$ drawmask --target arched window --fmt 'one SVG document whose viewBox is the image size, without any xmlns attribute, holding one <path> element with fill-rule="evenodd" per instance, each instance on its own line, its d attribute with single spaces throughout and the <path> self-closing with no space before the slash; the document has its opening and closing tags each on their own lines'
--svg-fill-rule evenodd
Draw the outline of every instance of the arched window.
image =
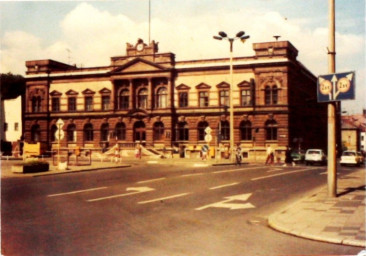
<svg viewBox="0 0 366 256">
<path fill-rule="evenodd" d="M 50 133 L 50 138 L 51 142 L 55 142 L 56 140 L 56 135 L 57 127 L 55 124 L 51 126 Z"/>
<path fill-rule="evenodd" d="M 277 126 L 278 126 L 276 121 L 274 120 L 269 120 L 265 122 L 266 136 L 266 140 L 277 140 Z"/>
<path fill-rule="evenodd" d="M 40 142 L 41 134 L 40 126 L 37 124 L 36 124 L 32 126 L 31 131 L 31 141 L 36 142 Z"/>
<path fill-rule="evenodd" d="M 240 134 L 241 140 L 252 140 L 252 135 L 251 122 L 249 121 L 242 121 L 240 124 L 239 128 L 240 130 Z"/>
<path fill-rule="evenodd" d="M 70 142 L 75 142 L 76 140 L 76 128 L 75 124 L 69 124 L 67 127 L 67 141 Z"/>
<path fill-rule="evenodd" d="M 163 88 L 160 88 L 157 92 L 156 107 L 159 108 L 166 108 L 167 106 L 167 89 L 165 87 L 161 87 Z"/>
<path fill-rule="evenodd" d="M 198 128 L 197 126 L 198 134 L 198 140 L 204 140 L 205 136 L 205 129 L 209 126 L 207 122 L 206 121 L 202 121 L 198 123 Z"/>
<path fill-rule="evenodd" d="M 115 131 L 115 135 L 117 140 L 125 140 L 126 138 L 126 127 L 124 123 L 122 122 L 120 122 L 116 124 Z"/>
<path fill-rule="evenodd" d="M 277 104 L 278 102 L 278 89 L 276 85 L 272 86 L 266 86 L 265 89 L 265 103 L 266 105 Z"/>
<path fill-rule="evenodd" d="M 103 123 L 105 124 L 102 124 L 100 134 L 101 132 L 101 138 L 100 136 L 101 141 L 108 141 L 109 139 L 109 125 L 107 123 Z"/>
<path fill-rule="evenodd" d="M 147 107 L 148 94 L 148 90 L 144 88 L 142 89 L 138 92 L 137 99 L 137 107 L 140 109 L 146 109 Z"/>
<path fill-rule="evenodd" d="M 153 136 L 154 140 L 162 140 L 164 137 L 164 124 L 161 122 L 156 122 L 153 127 Z"/>
<path fill-rule="evenodd" d="M 121 91 L 119 95 L 119 109 L 128 109 L 129 107 L 129 90 L 127 89 L 125 89 Z"/>
<path fill-rule="evenodd" d="M 41 112 L 41 97 L 39 96 L 33 96 L 32 99 L 32 112 L 36 113 L 37 112 Z"/>
<path fill-rule="evenodd" d="M 177 134 L 177 140 L 184 141 L 188 141 L 189 139 L 189 128 L 187 123 L 185 122 L 179 122 L 177 125 L 177 131 L 176 136 Z"/>
<path fill-rule="evenodd" d="M 84 130 L 84 141 L 93 141 L 94 138 L 93 133 L 93 125 L 90 123 L 86 124 L 85 123 Z"/>
<path fill-rule="evenodd" d="M 230 138 L 230 126 L 228 121 L 221 121 L 221 131 L 220 129 L 221 139 L 224 140 L 229 140 Z"/>
</svg>

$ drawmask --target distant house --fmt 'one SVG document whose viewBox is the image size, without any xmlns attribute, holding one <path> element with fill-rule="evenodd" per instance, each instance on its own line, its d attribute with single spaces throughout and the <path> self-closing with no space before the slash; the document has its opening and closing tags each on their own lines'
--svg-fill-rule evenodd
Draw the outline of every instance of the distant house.
<svg viewBox="0 0 366 256">
<path fill-rule="evenodd" d="M 366 151 L 366 114 L 358 114 L 356 115 L 346 115 L 342 116 L 342 127 L 341 129 L 343 149 L 356 150 Z"/>
</svg>

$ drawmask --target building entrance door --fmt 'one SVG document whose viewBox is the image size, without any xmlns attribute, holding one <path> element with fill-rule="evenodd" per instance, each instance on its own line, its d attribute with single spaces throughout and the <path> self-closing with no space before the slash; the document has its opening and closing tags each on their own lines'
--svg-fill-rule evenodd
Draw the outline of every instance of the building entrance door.
<svg viewBox="0 0 366 256">
<path fill-rule="evenodd" d="M 146 142 L 146 130 L 145 123 L 142 121 L 137 121 L 134 125 L 134 138 L 135 142 L 144 143 Z"/>
</svg>

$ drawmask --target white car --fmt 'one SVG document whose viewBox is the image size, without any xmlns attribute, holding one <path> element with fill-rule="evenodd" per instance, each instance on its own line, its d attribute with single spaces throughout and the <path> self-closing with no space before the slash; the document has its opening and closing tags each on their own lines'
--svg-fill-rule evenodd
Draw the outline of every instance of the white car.
<svg viewBox="0 0 366 256">
<path fill-rule="evenodd" d="M 364 163 L 364 159 L 363 155 L 359 152 L 352 150 L 348 150 L 343 152 L 341 158 L 340 163 L 342 166 L 347 165 L 353 165 L 358 166 Z"/>
<path fill-rule="evenodd" d="M 317 163 L 322 165 L 326 165 L 327 161 L 327 158 L 323 150 L 321 149 L 308 149 L 305 154 L 305 164 L 308 165 L 316 164 Z"/>
</svg>

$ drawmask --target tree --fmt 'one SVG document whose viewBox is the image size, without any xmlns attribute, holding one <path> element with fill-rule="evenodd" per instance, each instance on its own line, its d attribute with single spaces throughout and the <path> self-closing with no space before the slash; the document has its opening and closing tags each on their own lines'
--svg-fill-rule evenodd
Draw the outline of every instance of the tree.
<svg viewBox="0 0 366 256">
<path fill-rule="evenodd" d="M 19 75 L 13 75 L 12 73 L 9 73 L 5 74 L 0 74 L 1 80 L 0 84 L 1 88 L 1 90 L 2 100 L 11 99 L 18 97 L 20 95 L 24 95 L 26 86 L 25 83 L 25 79 L 23 76 Z"/>
</svg>

